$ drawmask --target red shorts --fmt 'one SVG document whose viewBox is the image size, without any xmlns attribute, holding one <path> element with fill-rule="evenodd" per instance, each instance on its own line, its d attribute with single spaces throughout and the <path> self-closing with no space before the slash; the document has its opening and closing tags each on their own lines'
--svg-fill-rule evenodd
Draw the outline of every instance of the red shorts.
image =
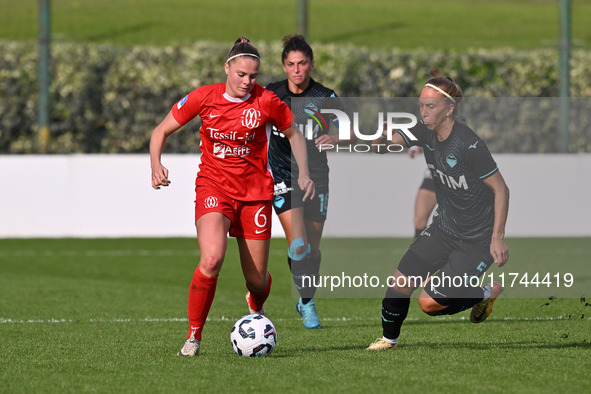
<svg viewBox="0 0 591 394">
<path fill-rule="evenodd" d="M 241 201 L 235 200 L 227 196 L 216 188 L 204 186 L 199 186 L 195 188 L 196 193 L 195 208 L 195 221 L 205 214 L 212 212 L 220 212 L 231 220 L 231 225 L 229 231 L 230 236 L 245 239 L 267 239 L 271 238 L 272 208 L 272 201 Z"/>
</svg>

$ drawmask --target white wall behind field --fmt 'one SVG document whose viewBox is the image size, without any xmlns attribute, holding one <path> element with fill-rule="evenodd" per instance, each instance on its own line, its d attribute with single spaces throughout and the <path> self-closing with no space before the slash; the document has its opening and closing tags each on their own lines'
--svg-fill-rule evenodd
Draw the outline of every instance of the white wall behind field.
<svg viewBox="0 0 591 394">
<path fill-rule="evenodd" d="M 199 155 L 163 155 L 163 163 L 170 171 L 171 187 L 156 191 L 150 187 L 149 155 L 21 155 L 0 156 L 0 165 L 5 175 L 0 191 L 0 237 L 194 237 L 194 181 L 199 161 Z M 330 199 L 325 237 L 411 237 L 413 233 L 412 217 L 415 194 L 422 180 L 425 164 L 422 157 L 412 160 L 404 154 L 389 154 L 383 155 L 335 153 L 328 155 L 331 171 Z M 495 158 L 511 190 L 510 212 L 507 227 L 507 237 L 538 236 L 591 236 L 591 182 L 591 154 L 555 155 L 506 155 L 496 154 Z M 273 236 L 283 236 L 280 225 L 274 216 Z"/>
</svg>

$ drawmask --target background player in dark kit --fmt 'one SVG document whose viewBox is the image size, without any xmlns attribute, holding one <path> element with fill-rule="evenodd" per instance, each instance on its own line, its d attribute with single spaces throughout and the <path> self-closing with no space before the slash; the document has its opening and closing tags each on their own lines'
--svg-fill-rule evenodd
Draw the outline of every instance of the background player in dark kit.
<svg viewBox="0 0 591 394">
<path fill-rule="evenodd" d="M 328 130 L 315 126 L 313 138 L 306 137 L 309 175 L 314 182 L 316 193 L 313 199 L 303 202 L 302 198 L 303 194 L 295 180 L 298 175 L 298 166 L 293 160 L 291 147 L 283 134 L 275 129 L 271 137 L 269 152 L 269 161 L 275 182 L 274 208 L 280 220 L 288 242 L 288 261 L 294 282 L 301 294 L 295 308 L 302 315 L 304 326 L 308 328 L 320 328 L 320 322 L 317 315 L 315 302 L 313 298 L 316 289 L 309 279 L 318 277 L 321 258 L 320 244 L 328 207 L 329 193 L 329 170 L 326 152 L 317 148 L 322 145 L 336 145 L 339 141 L 337 136 L 328 135 Z M 336 98 L 335 92 L 312 79 L 310 74 L 314 67 L 313 51 L 302 35 L 291 35 L 283 38 L 282 64 L 288 79 L 268 84 L 266 88 L 276 93 L 278 97 L 291 107 L 295 117 L 295 122 L 303 132 L 314 111 L 319 112 L 327 98 Z M 293 109 L 292 98 L 306 98 L 305 108 Z"/>
</svg>

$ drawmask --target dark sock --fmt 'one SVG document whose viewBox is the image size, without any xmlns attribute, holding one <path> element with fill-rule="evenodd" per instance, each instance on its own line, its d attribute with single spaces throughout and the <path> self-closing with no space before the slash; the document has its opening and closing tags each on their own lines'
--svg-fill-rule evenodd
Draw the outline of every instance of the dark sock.
<svg viewBox="0 0 591 394">
<path fill-rule="evenodd" d="M 382 302 L 382 311 L 381 315 L 382 319 L 383 337 L 393 340 L 397 339 L 400 334 L 401 327 L 408 313 L 410 302 L 410 294 L 401 293 L 389 287 Z"/>
<path fill-rule="evenodd" d="M 308 257 L 300 261 L 294 261 L 288 257 L 288 264 L 290 265 L 290 269 L 293 281 L 296 286 L 304 304 L 308 303 L 314 296 L 316 291 L 316 286 L 319 282 L 319 270 L 321 258 L 320 253 L 317 257 L 313 258 Z"/>
</svg>

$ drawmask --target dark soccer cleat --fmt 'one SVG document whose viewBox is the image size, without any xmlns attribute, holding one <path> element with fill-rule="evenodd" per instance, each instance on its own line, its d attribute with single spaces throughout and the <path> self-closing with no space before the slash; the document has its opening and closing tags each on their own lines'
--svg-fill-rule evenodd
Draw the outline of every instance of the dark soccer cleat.
<svg viewBox="0 0 591 394">
<path fill-rule="evenodd" d="M 471 323 L 480 323 L 488 318 L 492 312 L 492 308 L 495 301 L 504 289 L 499 282 L 493 281 L 491 288 L 492 294 L 489 298 L 478 303 L 473 306 L 471 311 L 470 318 Z"/>
</svg>

